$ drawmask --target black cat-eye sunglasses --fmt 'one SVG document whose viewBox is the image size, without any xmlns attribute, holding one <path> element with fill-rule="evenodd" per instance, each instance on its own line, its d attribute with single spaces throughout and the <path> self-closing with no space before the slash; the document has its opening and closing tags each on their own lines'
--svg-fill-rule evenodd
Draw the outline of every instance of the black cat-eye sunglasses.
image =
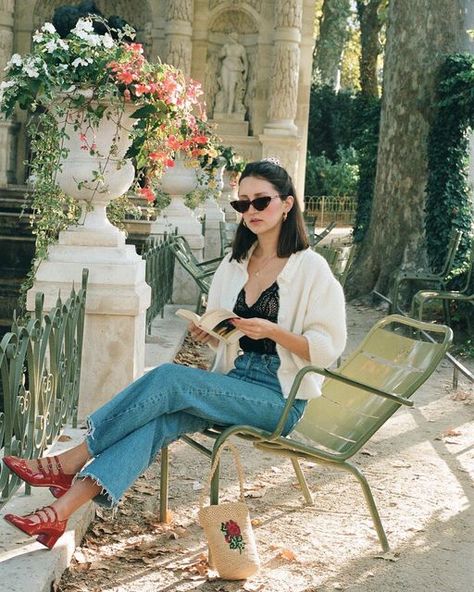
<svg viewBox="0 0 474 592">
<path fill-rule="evenodd" d="M 264 196 L 258 197 L 252 200 L 242 199 L 230 201 L 230 205 L 239 213 L 246 213 L 252 205 L 256 211 L 262 211 L 267 208 L 270 203 L 272 199 L 279 198 L 282 196 L 277 195 L 275 196 Z"/>
</svg>

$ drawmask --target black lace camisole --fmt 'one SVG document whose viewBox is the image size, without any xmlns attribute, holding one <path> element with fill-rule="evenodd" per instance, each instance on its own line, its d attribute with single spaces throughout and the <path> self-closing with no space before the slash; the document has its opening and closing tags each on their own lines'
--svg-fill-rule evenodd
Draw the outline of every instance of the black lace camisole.
<svg viewBox="0 0 474 592">
<path fill-rule="evenodd" d="M 233 312 L 237 315 L 243 318 L 252 318 L 256 317 L 268 320 L 275 323 L 277 322 L 279 306 L 279 289 L 276 281 L 269 287 L 263 291 L 255 303 L 251 307 L 247 306 L 245 298 L 245 287 L 240 291 Z M 252 352 L 276 355 L 276 343 L 272 340 L 267 338 L 256 340 L 243 336 L 239 341 L 241 349 L 245 352 Z"/>
</svg>

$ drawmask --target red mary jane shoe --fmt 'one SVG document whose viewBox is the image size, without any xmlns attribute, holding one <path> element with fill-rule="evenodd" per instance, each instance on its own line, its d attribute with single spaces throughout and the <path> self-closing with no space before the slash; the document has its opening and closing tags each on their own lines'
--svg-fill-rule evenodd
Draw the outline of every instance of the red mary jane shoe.
<svg viewBox="0 0 474 592">
<path fill-rule="evenodd" d="M 19 516 L 12 514 L 5 515 L 4 519 L 17 528 L 30 536 L 37 536 L 36 540 L 47 548 L 52 549 L 56 542 L 65 531 L 68 520 L 59 520 L 55 509 L 51 506 L 46 506 L 26 516 Z M 37 522 L 33 518 L 35 516 L 39 519 Z"/>
<path fill-rule="evenodd" d="M 25 460 L 14 456 L 6 456 L 2 460 L 10 470 L 29 485 L 39 487 L 50 487 L 52 492 L 55 497 L 60 497 L 70 488 L 75 475 L 71 474 L 65 474 L 57 456 L 36 459 L 37 468 L 33 469 L 29 468 Z M 57 469 L 56 473 L 53 472 L 53 466 L 52 459 L 54 459 Z M 46 462 L 46 467 L 43 462 Z"/>
</svg>

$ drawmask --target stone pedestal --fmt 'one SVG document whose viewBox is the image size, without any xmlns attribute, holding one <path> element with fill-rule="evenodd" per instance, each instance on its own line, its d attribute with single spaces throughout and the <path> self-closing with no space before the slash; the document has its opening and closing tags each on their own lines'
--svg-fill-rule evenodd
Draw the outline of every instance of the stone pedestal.
<svg viewBox="0 0 474 592">
<path fill-rule="evenodd" d="M 209 259 L 219 257 L 221 253 L 220 224 L 225 222 L 225 215 L 215 199 L 209 197 L 204 203 L 204 207 L 203 207 L 206 218 L 205 231 L 205 238 L 204 259 Z"/>
<path fill-rule="evenodd" d="M 27 310 L 34 310 L 34 294 L 39 291 L 45 293 L 45 309 L 50 309 L 55 303 L 59 290 L 63 296 L 69 293 L 72 282 L 79 288 L 83 268 L 89 268 L 79 403 L 79 415 L 81 419 L 107 401 L 128 384 L 142 375 L 144 367 L 145 327 L 145 313 L 150 303 L 150 288 L 145 281 L 145 263 L 137 254 L 133 246 L 125 244 L 124 234 L 119 231 L 101 235 L 93 231 L 78 227 L 61 232 L 58 243 L 50 248 L 48 258 L 40 263 L 33 287 L 27 294 Z"/>
<path fill-rule="evenodd" d="M 236 113 L 226 114 L 224 113 L 214 112 L 213 119 L 209 122 L 212 124 L 216 124 L 221 134 L 228 136 L 240 136 L 244 137 L 248 136 L 249 128 L 249 122 L 244 120 L 244 114 Z"/>
<path fill-rule="evenodd" d="M 159 218 L 151 225 L 151 234 L 159 239 L 165 232 L 172 233 L 177 229 L 177 233 L 185 237 L 198 260 L 202 260 L 203 255 L 204 241 L 201 224 L 193 213 L 184 203 L 184 195 L 196 187 L 197 183 L 197 178 L 195 170 L 185 166 L 184 160 L 178 155 L 175 160 L 175 166 L 167 169 L 161 179 L 161 184 L 164 191 L 169 193 L 172 199 L 170 205 L 164 209 Z M 177 261 L 175 268 L 173 295 L 173 302 L 181 304 L 194 304 L 197 300 L 199 291 L 190 275 L 183 268 Z"/>
</svg>

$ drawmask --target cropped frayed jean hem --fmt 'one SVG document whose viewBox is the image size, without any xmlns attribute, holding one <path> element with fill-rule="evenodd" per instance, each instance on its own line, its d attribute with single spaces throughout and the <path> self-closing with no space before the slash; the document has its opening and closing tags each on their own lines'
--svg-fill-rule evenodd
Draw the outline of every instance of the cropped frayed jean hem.
<svg viewBox="0 0 474 592">
<path fill-rule="evenodd" d="M 89 431 L 86 440 L 87 448 L 93 458 L 78 475 L 78 479 L 89 477 L 102 487 L 102 493 L 94 499 L 100 505 L 110 507 L 116 505 L 126 491 L 154 460 L 159 450 L 177 440 L 183 435 L 201 432 L 216 424 L 221 426 L 246 424 L 272 432 L 276 426 L 286 403 L 276 374 L 280 363 L 277 355 L 246 353 L 236 358 L 234 368 L 226 375 L 175 364 L 165 364 L 150 371 L 128 386 L 88 418 Z M 294 402 L 284 429 L 284 435 L 289 433 L 302 416 L 307 402 L 301 399 Z"/>
</svg>

